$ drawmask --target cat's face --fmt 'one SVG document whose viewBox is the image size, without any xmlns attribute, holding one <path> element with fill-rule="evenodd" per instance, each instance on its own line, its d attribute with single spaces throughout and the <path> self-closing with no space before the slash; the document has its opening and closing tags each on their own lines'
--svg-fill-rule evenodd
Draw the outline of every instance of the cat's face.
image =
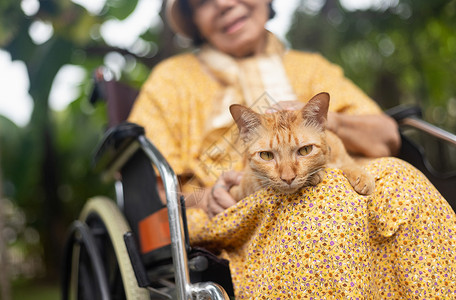
<svg viewBox="0 0 456 300">
<path fill-rule="evenodd" d="M 300 116 L 300 112 L 291 112 L 287 111 L 261 116 L 262 125 L 256 129 L 257 139 L 246 145 L 247 156 L 251 169 L 264 185 L 270 186 L 279 191 L 286 193 L 294 193 L 302 187 L 309 184 L 312 176 L 322 168 L 326 161 L 326 145 L 324 137 L 324 132 L 320 128 L 312 126 L 306 126 L 304 121 Z"/>
<path fill-rule="evenodd" d="M 271 114 L 258 114 L 245 107 L 240 108 L 240 112 L 231 111 L 240 130 L 240 136 L 244 143 L 248 162 L 253 172 L 264 187 L 272 186 L 275 190 L 285 193 L 294 193 L 304 186 L 309 185 L 314 175 L 323 168 L 326 162 L 328 151 L 325 138 L 324 127 L 327 111 L 327 103 L 322 99 L 311 101 L 300 111 L 282 111 Z"/>
</svg>

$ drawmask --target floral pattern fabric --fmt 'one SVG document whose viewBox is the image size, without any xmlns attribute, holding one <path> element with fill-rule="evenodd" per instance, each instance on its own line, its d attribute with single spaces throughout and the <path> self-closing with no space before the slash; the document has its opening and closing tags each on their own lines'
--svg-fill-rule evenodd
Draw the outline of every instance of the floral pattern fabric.
<svg viewBox="0 0 456 300">
<path fill-rule="evenodd" d="M 340 170 L 327 168 L 325 178 L 319 185 L 305 188 L 293 195 L 280 195 L 269 189 L 260 191 L 211 219 L 199 210 L 188 210 L 191 243 L 217 251 L 229 261 L 237 299 L 456 299 L 456 215 L 450 206 L 422 174 L 407 163 L 394 158 L 382 158 L 371 162 L 366 169 L 376 176 L 376 190 L 371 196 L 361 196 L 355 192 Z"/>
</svg>

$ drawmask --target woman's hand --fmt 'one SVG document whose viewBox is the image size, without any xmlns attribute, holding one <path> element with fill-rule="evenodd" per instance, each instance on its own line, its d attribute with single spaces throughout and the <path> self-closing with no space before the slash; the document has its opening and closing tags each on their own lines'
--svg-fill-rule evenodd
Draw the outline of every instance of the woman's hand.
<svg viewBox="0 0 456 300">
<path fill-rule="evenodd" d="M 230 188 L 240 183 L 242 177 L 242 173 L 234 171 L 230 171 L 224 173 L 219 177 L 214 186 L 210 188 L 210 192 L 208 196 L 207 202 L 206 211 L 211 218 L 217 214 L 234 205 L 236 202 L 233 198 L 229 192 Z"/>
<path fill-rule="evenodd" d="M 229 192 L 230 188 L 240 183 L 242 176 L 241 172 L 232 171 L 228 171 L 223 173 L 217 180 L 214 186 L 205 189 L 201 199 L 196 199 L 196 194 L 194 193 L 186 196 L 186 203 L 188 203 L 188 207 L 195 205 L 195 206 L 200 208 L 204 210 L 209 216 L 211 218 L 219 213 L 232 206 L 237 203 L 233 198 Z M 201 197 L 200 193 L 197 194 Z"/>
<path fill-rule="evenodd" d="M 392 118 L 385 114 L 365 115 L 349 115 L 340 113 L 328 112 L 327 129 L 333 131 L 343 142 L 346 149 L 352 154 L 360 155 L 373 158 L 397 155 L 399 152 L 401 141 L 397 124 Z"/>
</svg>

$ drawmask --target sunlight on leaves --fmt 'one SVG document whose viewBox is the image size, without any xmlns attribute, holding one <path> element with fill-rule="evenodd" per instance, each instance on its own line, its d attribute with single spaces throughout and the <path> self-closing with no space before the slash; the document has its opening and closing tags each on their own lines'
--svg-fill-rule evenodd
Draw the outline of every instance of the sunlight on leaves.
<svg viewBox="0 0 456 300">
<path fill-rule="evenodd" d="M 32 23 L 29 29 L 29 34 L 35 44 L 39 45 L 43 44 L 51 38 L 54 32 L 53 26 L 50 22 L 46 21 L 37 20 Z"/>
</svg>

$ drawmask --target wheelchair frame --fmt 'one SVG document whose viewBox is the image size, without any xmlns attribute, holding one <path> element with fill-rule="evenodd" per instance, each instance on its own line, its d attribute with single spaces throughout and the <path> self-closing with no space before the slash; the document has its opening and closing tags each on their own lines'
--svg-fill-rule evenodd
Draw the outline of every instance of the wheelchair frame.
<svg viewBox="0 0 456 300">
<path fill-rule="evenodd" d="M 74 221 L 70 228 L 63 255 L 61 291 L 63 299 L 228 299 L 228 294 L 234 295 L 227 261 L 218 258 L 213 254 L 203 249 L 189 247 L 184 201 L 180 193 L 177 176 L 161 154 L 145 136 L 144 129 L 138 125 L 124 122 L 138 92 L 123 84 L 108 80 L 113 77 L 103 68 L 98 68 L 95 73 L 95 88 L 91 100 L 92 104 L 98 98 L 107 99 L 108 109 L 109 128 L 99 146 L 94 158 L 94 169 L 101 172 L 102 180 L 115 182 L 116 202 L 103 197 L 97 197 L 89 200 L 84 207 L 78 220 Z M 169 226 L 156 247 L 145 251 L 139 226 L 142 221 L 154 216 L 165 217 L 165 226 Z M 155 171 L 159 174 L 165 188 L 166 206 L 162 204 L 157 193 Z M 152 224 L 159 227 L 150 230 L 163 231 L 163 224 Z M 137 187 L 144 187 L 146 191 L 137 192 Z"/>
<path fill-rule="evenodd" d="M 78 270 L 81 257 L 80 247 L 87 249 L 87 255 L 93 267 L 94 277 L 99 286 L 96 293 L 103 299 L 111 299 L 108 281 L 104 272 L 106 268 L 97 246 L 96 236 L 98 228 L 92 225 L 93 214 L 99 214 L 111 240 L 119 267 L 127 299 L 149 299 L 150 295 L 160 298 L 171 299 L 229 299 L 227 294 L 221 286 L 212 282 L 207 282 L 191 284 L 189 273 L 189 263 L 187 257 L 188 248 L 185 233 L 185 221 L 182 204 L 179 200 L 179 187 L 177 176 L 161 154 L 144 135 L 144 130 L 137 125 L 125 123 L 114 128 L 107 136 L 108 137 L 114 133 L 124 132 L 127 143 L 120 146 L 120 151 L 113 156 L 114 158 L 102 175 L 105 180 L 115 179 L 119 171 L 138 151 L 142 151 L 157 169 L 164 184 L 167 202 L 166 207 L 168 215 L 174 282 L 175 287 L 167 294 L 152 287 L 142 260 L 135 237 L 119 208 L 123 206 L 123 191 L 117 187 L 117 205 L 106 198 L 94 198 L 87 203 L 81 214 L 80 220 L 74 222 L 70 230 L 64 253 L 64 274 L 62 289 L 63 299 L 67 299 L 68 293 L 77 289 L 73 278 L 79 277 L 74 272 Z M 199 263 L 197 259 L 190 262 L 194 265 Z M 101 145 L 110 144 L 108 138 Z"/>
</svg>

